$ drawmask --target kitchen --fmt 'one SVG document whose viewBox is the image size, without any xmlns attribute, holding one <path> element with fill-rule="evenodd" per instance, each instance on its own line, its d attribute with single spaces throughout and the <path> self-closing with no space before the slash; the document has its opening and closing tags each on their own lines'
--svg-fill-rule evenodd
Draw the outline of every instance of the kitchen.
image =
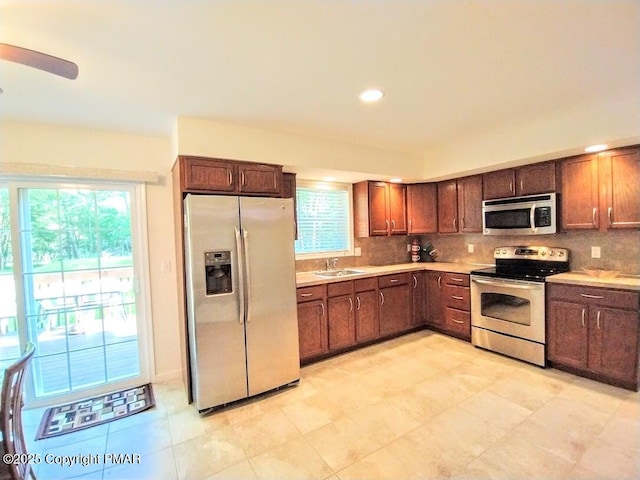
<svg viewBox="0 0 640 480">
<path fill-rule="evenodd" d="M 57 125 L 43 117 L 2 117 L 2 171 L 44 171 L 57 176 L 70 164 L 81 174 L 109 174 L 108 170 L 144 172 L 159 172 L 158 181 L 147 184 L 149 246 L 150 314 L 153 319 L 152 339 L 154 353 L 152 361 L 155 382 L 178 381 L 182 374 L 178 318 L 179 304 L 174 285 L 178 258 L 174 252 L 173 212 L 171 168 L 179 153 L 284 165 L 285 171 L 296 172 L 299 178 L 319 178 L 340 172 L 344 181 L 354 183 L 365 180 L 387 180 L 392 176 L 401 176 L 409 184 L 420 180 L 439 181 L 581 154 L 584 146 L 605 140 L 614 148 L 637 144 L 637 104 L 634 100 L 635 86 L 629 93 L 616 84 L 610 91 L 618 91 L 625 100 L 604 96 L 571 111 L 541 113 L 525 118 L 525 106 L 517 101 L 523 120 L 461 136 L 466 128 L 460 126 L 454 141 L 432 146 L 424 156 L 364 145 L 358 139 L 325 139 L 298 131 L 280 131 L 257 125 L 240 125 L 232 121 L 207 119 L 191 114 L 178 116 L 172 127 L 172 136 L 118 131 L 87 121 Z M 570 249 L 572 270 L 597 265 L 631 274 L 638 274 L 638 231 L 576 231 L 553 235 L 546 245 Z M 535 245 L 544 236 L 511 238 L 506 242 L 478 233 L 448 234 L 431 233 L 419 236 L 421 242 L 431 242 L 440 252 L 439 262 L 493 264 L 493 249 L 504 244 L 515 245 L 526 238 L 526 245 Z M 414 237 L 399 236 L 355 238 L 355 246 L 361 249 L 361 257 L 344 257 L 339 260 L 339 267 L 358 267 L 372 264 L 409 262 L 407 245 Z M 45 78 L 38 78 L 38 101 L 47 105 L 45 93 L 52 88 Z M 325 267 L 323 260 L 297 262 L 299 270 L 319 270 Z M 455 353 L 441 355 L 452 360 L 460 345 L 443 337 L 437 343 Z M 586 31 L 602 30 L 602 15 L 595 15 Z M 633 14 L 621 13 L 613 23 L 619 31 L 626 18 L 635 18 Z M 593 246 L 601 247 L 601 260 L 596 262 L 590 257 Z M 9 84 L 3 79 L 3 102 L 9 102 Z M 558 18 L 587 15 L 584 11 L 559 14 Z M 355 118 L 356 112 L 350 111 L 339 117 Z M 376 115 L 375 110 L 367 107 L 367 115 Z M 385 358 L 380 346 L 373 351 Z M 403 345 L 399 339 L 386 346 Z M 0 5 L 4 12 L 8 1 Z M 66 92 L 67 86 L 55 86 Z M 121 112 L 130 107 L 120 105 Z M 387 121 L 382 130 L 391 127 Z M 636 45 L 632 38 L 627 45 Z M 323 382 L 320 376 L 314 383 Z M 596 132 L 604 132 L 596 139 Z M 169 396 L 181 394 L 171 391 Z"/>
</svg>

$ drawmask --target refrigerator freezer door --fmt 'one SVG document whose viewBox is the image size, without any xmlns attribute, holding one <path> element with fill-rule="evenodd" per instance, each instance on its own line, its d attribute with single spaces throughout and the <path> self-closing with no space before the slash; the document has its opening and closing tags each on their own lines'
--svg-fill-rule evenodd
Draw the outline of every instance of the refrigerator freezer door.
<svg viewBox="0 0 640 480">
<path fill-rule="evenodd" d="M 246 331 L 248 383 L 250 396 L 255 395 L 298 380 L 300 375 L 295 272 L 293 199 L 240 197 L 241 213 L 241 224 L 247 261 L 247 316 Z"/>
<path fill-rule="evenodd" d="M 238 197 L 187 195 L 184 201 L 185 211 L 185 255 L 189 344 L 191 368 L 191 386 L 195 404 L 199 411 L 247 397 L 245 338 L 244 324 L 242 316 L 242 272 L 239 266 L 243 251 L 238 251 L 236 233 L 240 231 Z M 231 293 L 206 295 L 205 252 L 229 251 L 231 262 Z"/>
</svg>

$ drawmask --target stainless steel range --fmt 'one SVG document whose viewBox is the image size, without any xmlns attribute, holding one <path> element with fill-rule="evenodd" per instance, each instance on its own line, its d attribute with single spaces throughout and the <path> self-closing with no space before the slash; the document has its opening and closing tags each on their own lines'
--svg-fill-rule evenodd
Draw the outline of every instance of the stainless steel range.
<svg viewBox="0 0 640 480">
<path fill-rule="evenodd" d="M 569 270 L 569 253 L 568 249 L 537 246 L 510 246 L 496 248 L 494 252 L 495 267 L 475 271 L 471 271 L 471 311 L 472 341 L 473 345 L 523 360 L 541 366 L 545 366 L 545 277 Z"/>
</svg>

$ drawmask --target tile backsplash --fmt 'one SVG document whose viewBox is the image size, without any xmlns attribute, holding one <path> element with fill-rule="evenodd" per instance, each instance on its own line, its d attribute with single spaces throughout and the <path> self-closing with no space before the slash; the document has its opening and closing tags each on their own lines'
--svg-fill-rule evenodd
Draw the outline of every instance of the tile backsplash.
<svg viewBox="0 0 640 480">
<path fill-rule="evenodd" d="M 407 251 L 407 245 L 416 237 L 422 243 L 431 242 L 440 254 L 436 261 L 490 264 L 494 264 L 493 251 L 497 246 L 524 245 L 535 245 L 566 248 L 570 250 L 570 269 L 575 271 L 591 267 L 619 270 L 622 274 L 640 275 L 640 232 L 635 230 L 621 230 L 606 233 L 585 231 L 561 233 L 553 235 L 525 236 L 487 236 L 480 234 L 438 234 L 419 236 L 404 236 L 355 238 L 355 246 L 361 248 L 363 254 L 358 257 L 340 257 L 338 267 L 353 267 L 371 265 L 383 265 L 410 262 L 410 255 Z M 325 259 L 297 261 L 296 266 L 298 271 L 320 270 L 325 268 Z M 601 259 L 591 258 L 591 249 L 594 245 L 601 248 Z M 473 245 L 473 253 L 468 252 L 469 243 Z"/>
</svg>

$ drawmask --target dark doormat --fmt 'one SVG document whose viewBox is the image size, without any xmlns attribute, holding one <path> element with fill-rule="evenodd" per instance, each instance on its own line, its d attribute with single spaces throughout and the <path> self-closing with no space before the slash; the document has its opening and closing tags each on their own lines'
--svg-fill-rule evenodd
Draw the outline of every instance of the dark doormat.
<svg viewBox="0 0 640 480">
<path fill-rule="evenodd" d="M 109 422 L 141 412 L 155 406 L 155 401 L 151 384 L 127 389 L 64 405 L 49 408 L 45 411 L 36 436 L 36 440 L 62 435 Z"/>
</svg>

